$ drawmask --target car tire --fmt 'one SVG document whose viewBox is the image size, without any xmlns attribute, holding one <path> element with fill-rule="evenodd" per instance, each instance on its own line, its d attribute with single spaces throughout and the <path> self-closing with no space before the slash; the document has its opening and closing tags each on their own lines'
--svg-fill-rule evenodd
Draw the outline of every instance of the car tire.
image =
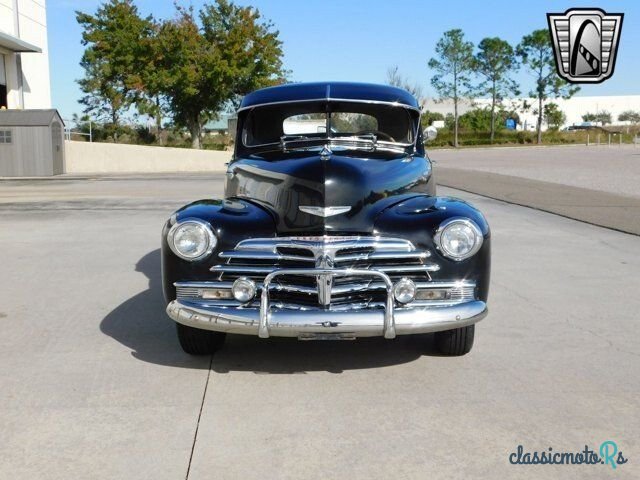
<svg viewBox="0 0 640 480">
<path fill-rule="evenodd" d="M 438 351 L 442 354 L 448 356 L 461 356 L 466 354 L 473 348 L 474 339 L 475 325 L 468 326 L 456 329 L 439 332 L 435 333 L 435 344 Z"/>
<path fill-rule="evenodd" d="M 221 349 L 224 343 L 226 335 L 225 333 L 199 329 L 176 323 L 179 342 L 183 350 L 190 355 L 210 355 Z"/>
</svg>

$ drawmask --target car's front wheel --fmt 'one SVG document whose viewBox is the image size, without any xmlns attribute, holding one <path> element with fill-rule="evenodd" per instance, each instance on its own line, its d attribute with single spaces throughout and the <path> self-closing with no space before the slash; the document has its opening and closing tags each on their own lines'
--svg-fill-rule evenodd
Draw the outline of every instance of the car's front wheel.
<svg viewBox="0 0 640 480">
<path fill-rule="evenodd" d="M 210 355 L 221 349 L 224 343 L 226 335 L 225 333 L 199 329 L 176 323 L 179 342 L 183 350 L 187 353 L 193 355 Z"/>
<path fill-rule="evenodd" d="M 437 350 L 441 353 L 448 356 L 459 356 L 467 354 L 472 349 L 474 341 L 475 324 L 468 326 L 456 329 L 439 332 L 435 333 L 435 342 Z"/>
</svg>

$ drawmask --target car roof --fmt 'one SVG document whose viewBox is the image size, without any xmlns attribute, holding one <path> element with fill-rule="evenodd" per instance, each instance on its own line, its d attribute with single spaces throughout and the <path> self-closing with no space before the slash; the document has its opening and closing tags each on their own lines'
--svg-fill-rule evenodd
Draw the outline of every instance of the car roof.
<svg viewBox="0 0 640 480">
<path fill-rule="evenodd" d="M 244 97 L 239 110 L 251 108 L 258 106 L 277 103 L 298 102 L 320 100 L 343 100 L 358 102 L 393 104 L 419 110 L 418 102 L 410 93 L 403 89 L 387 85 L 349 82 L 316 82 L 312 83 L 293 83 L 261 89 L 253 92 Z"/>
</svg>

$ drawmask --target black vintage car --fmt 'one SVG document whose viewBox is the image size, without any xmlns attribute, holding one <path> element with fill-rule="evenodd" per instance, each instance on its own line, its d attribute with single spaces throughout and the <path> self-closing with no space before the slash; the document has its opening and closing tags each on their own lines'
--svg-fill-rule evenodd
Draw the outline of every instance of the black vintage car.
<svg viewBox="0 0 640 480">
<path fill-rule="evenodd" d="M 407 91 L 389 86 L 349 83 L 310 83 L 286 85 L 259 90 L 245 97 L 239 110 L 235 150 L 226 174 L 225 199 L 203 199 L 181 208 L 167 221 L 162 234 L 162 273 L 168 315 L 176 322 L 181 347 L 190 354 L 211 354 L 223 344 L 226 333 L 318 339 L 353 339 L 359 337 L 436 333 L 435 344 L 444 355 L 463 355 L 472 348 L 475 324 L 486 315 L 490 268 L 490 230 L 481 212 L 460 199 L 437 196 L 431 162 L 425 152 L 423 140 L 434 132 L 420 130 L 420 106 Z"/>
</svg>

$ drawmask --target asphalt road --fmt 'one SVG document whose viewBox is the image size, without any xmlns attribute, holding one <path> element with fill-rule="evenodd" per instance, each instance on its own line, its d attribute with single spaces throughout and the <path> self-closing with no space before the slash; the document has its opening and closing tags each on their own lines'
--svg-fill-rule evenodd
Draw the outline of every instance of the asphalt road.
<svg viewBox="0 0 640 480">
<path fill-rule="evenodd" d="M 436 178 L 440 184 L 520 205 L 524 205 L 598 225 L 640 236 L 640 148 L 636 146 L 587 147 L 583 146 L 566 146 L 562 147 L 521 147 L 464 149 L 459 151 L 437 150 L 430 152 L 430 157 L 437 162 L 435 166 Z"/>
<path fill-rule="evenodd" d="M 36 182 L 0 182 L 0 478 L 23 479 L 272 479 L 577 478 L 640 478 L 640 375 L 638 312 L 640 308 L 640 238 L 530 209 L 447 189 L 441 191 L 471 200 L 484 211 L 492 227 L 494 251 L 489 316 L 478 325 L 475 348 L 462 358 L 438 357 L 429 341 L 417 338 L 331 343 L 233 337 L 214 358 L 192 358 L 182 353 L 162 304 L 158 248 L 161 222 L 183 202 L 221 193 L 220 176 L 160 176 L 155 178 L 67 179 Z M 596 450 L 604 440 L 614 440 L 629 462 L 612 471 L 610 466 L 513 466 L 508 456 L 521 444 L 528 450 L 581 451 L 587 445 Z"/>
<path fill-rule="evenodd" d="M 640 145 L 585 146 L 577 145 L 564 146 L 471 148 L 459 149 L 438 149 L 430 151 L 430 157 L 436 160 L 439 166 L 453 169 L 483 172 L 522 178 L 566 186 L 622 195 L 640 199 Z"/>
</svg>

